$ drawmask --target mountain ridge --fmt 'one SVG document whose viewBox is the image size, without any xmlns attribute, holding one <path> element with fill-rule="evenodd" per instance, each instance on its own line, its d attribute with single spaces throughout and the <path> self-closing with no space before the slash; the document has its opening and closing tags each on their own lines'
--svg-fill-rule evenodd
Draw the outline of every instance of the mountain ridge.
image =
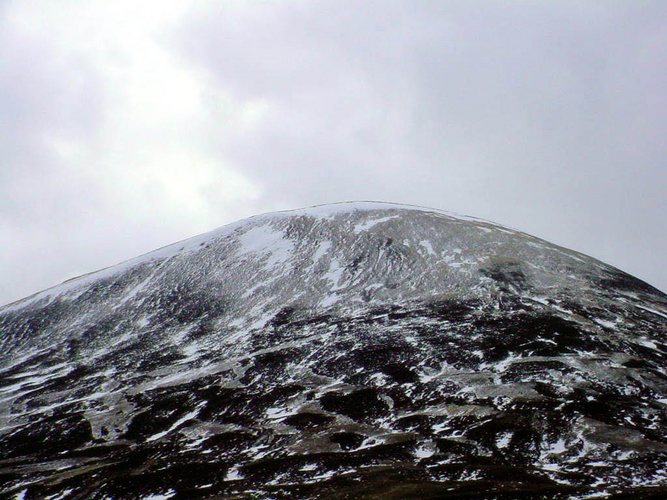
<svg viewBox="0 0 667 500">
<path fill-rule="evenodd" d="M 119 273 L 129 266 L 139 264 L 145 260 L 164 258 L 170 254 L 170 250 L 192 246 L 220 236 L 237 228 L 256 220 L 271 218 L 280 218 L 301 215 L 326 218 L 336 214 L 358 211 L 369 211 L 383 209 L 406 210 L 440 214 L 454 219 L 479 223 L 495 227 L 529 237 L 535 240 L 596 261 L 603 264 L 599 259 L 595 259 L 584 254 L 549 242 L 518 230 L 483 219 L 438 209 L 415 205 L 394 203 L 379 201 L 349 201 L 326 204 L 321 204 L 299 209 L 293 209 L 262 213 L 241 219 L 218 227 L 212 230 L 165 245 L 156 249 L 102 268 L 73 277 L 24 297 L 0 306 L 0 311 L 9 310 L 20 307 L 24 304 L 63 287 L 82 285 L 81 280 L 105 277 L 105 273 Z"/>
<path fill-rule="evenodd" d="M 320 497 L 342 491 L 351 496 L 387 491 L 430 492 L 438 496 L 496 492 L 568 498 L 574 495 L 667 492 L 667 296 L 653 287 L 595 259 L 500 225 L 430 209 L 381 203 L 345 203 L 252 217 L 162 248 L 0 308 L 0 450 L 0 492 L 44 496 L 69 490 L 90 498 L 160 495 L 205 496 Z"/>
<path fill-rule="evenodd" d="M 18 307 L 22 304 L 60 287 L 78 282 L 83 279 L 92 278 L 101 273 L 114 271 L 121 272 L 124 266 L 134 263 L 139 263 L 143 259 L 153 256 L 159 257 L 161 253 L 173 248 L 186 245 L 190 242 L 195 240 L 199 242 L 207 238 L 214 238 L 222 232 L 244 224 L 256 219 L 271 217 L 287 217 L 300 214 L 317 216 L 318 210 L 325 210 L 330 214 L 335 212 L 337 208 L 341 208 L 340 213 L 344 213 L 346 208 L 352 211 L 370 211 L 374 209 L 397 209 L 429 212 L 436 213 L 460 220 L 477 222 L 505 229 L 527 236 L 569 252 L 573 252 L 606 265 L 603 261 L 585 254 L 531 235 L 514 228 L 484 219 L 434 208 L 416 205 L 369 200 L 361 201 L 348 201 L 325 204 L 320 204 L 298 209 L 291 209 L 261 213 L 228 223 L 211 230 L 163 246 L 136 256 L 102 268 L 69 278 L 59 283 L 0 306 L 0 312 Z M 641 280 L 647 285 L 662 293 L 663 291 L 645 281 Z M 625 272 L 618 268 L 610 265 L 620 272 Z M 333 208 L 333 212 L 329 211 Z"/>
<path fill-rule="evenodd" d="M 334 207 L 348 207 L 352 210 L 370 210 L 374 207 L 384 206 L 412 210 L 421 210 L 439 213 L 464 220 L 469 219 L 491 224 L 495 223 L 438 209 L 407 204 L 401 204 L 379 201 L 367 200 L 362 201 L 349 201 L 315 205 L 299 209 L 291 209 L 261 213 L 228 223 L 213 229 L 158 248 L 105 267 L 69 278 L 59 283 L 0 306 L 0 311 L 7 307 L 13 306 L 66 284 L 104 272 L 116 269 L 121 269 L 123 265 L 135 262 L 174 247 L 186 244 L 192 240 L 208 237 L 213 237 L 226 229 L 248 222 L 254 219 L 271 216 L 288 216 L 297 213 L 315 211 L 319 209 Z"/>
</svg>

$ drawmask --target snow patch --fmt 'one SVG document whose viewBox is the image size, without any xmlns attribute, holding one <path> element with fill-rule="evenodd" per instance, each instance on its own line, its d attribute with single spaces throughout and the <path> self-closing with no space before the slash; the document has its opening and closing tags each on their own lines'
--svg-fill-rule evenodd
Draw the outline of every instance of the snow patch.
<svg viewBox="0 0 667 500">
<path fill-rule="evenodd" d="M 432 256 L 436 256 L 437 255 L 432 246 L 431 242 L 427 240 L 421 240 L 419 244 L 426 249 L 427 254 Z"/>
<path fill-rule="evenodd" d="M 637 340 L 638 343 L 645 347 L 647 347 L 653 349 L 658 349 L 658 347 L 656 343 L 648 339 L 644 338 L 641 338 Z"/>
<path fill-rule="evenodd" d="M 496 440 L 496 446 L 498 449 L 502 449 L 506 448 L 509 444 L 511 440 L 513 433 L 511 432 L 504 432 L 499 435 Z"/>
<path fill-rule="evenodd" d="M 235 481 L 240 480 L 244 478 L 243 474 L 239 471 L 239 466 L 234 466 L 228 470 L 225 477 L 225 481 Z"/>
<path fill-rule="evenodd" d="M 614 322 L 606 320 L 599 318 L 593 318 L 593 321 L 599 325 L 608 328 L 612 329 L 616 328 L 616 322 Z"/>
<path fill-rule="evenodd" d="M 195 417 L 199 414 L 200 409 L 204 406 L 205 402 L 202 402 L 191 412 L 188 413 L 173 423 L 171 427 L 165 431 L 155 434 L 146 439 L 147 442 L 151 442 L 159 439 L 163 437 L 179 427 L 183 423 Z"/>
<path fill-rule="evenodd" d="M 269 259 L 266 263 L 265 267 L 269 268 L 288 260 L 294 248 L 293 242 L 283 237 L 283 232 L 275 230 L 266 224 L 252 228 L 239 237 L 239 241 L 241 245 L 241 250 L 238 255 L 243 256 L 255 254 L 264 255 L 269 255 Z"/>
<path fill-rule="evenodd" d="M 173 497 L 176 495 L 176 491 L 170 488 L 167 492 L 163 493 L 155 494 L 151 494 L 142 498 L 145 500 L 165 500 Z"/>
<path fill-rule="evenodd" d="M 428 442 L 420 445 L 416 448 L 414 452 L 414 456 L 419 459 L 423 459 L 432 457 L 436 452 L 436 448 L 432 442 Z"/>
<path fill-rule="evenodd" d="M 354 228 L 354 232 L 358 234 L 359 233 L 366 231 L 375 226 L 382 223 L 399 217 L 397 214 L 392 216 L 382 217 L 383 218 L 369 220 L 356 224 Z"/>
<path fill-rule="evenodd" d="M 331 291 L 339 290 L 343 288 L 340 284 L 345 269 L 340 264 L 337 259 L 332 259 L 327 273 L 324 278 L 330 281 L 333 285 Z"/>
<path fill-rule="evenodd" d="M 332 245 L 331 241 L 325 241 L 320 243 L 315 252 L 312 258 L 313 262 L 316 263 L 331 250 Z"/>
<path fill-rule="evenodd" d="M 647 311 L 667 319 L 667 314 L 665 314 L 663 313 L 647 307 L 634 304 L 637 308 Z"/>
</svg>

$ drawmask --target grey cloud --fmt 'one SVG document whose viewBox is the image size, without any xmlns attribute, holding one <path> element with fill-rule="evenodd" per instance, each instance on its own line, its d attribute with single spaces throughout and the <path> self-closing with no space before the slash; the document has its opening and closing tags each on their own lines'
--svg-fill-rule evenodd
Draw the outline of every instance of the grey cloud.
<svg viewBox="0 0 667 500">
<path fill-rule="evenodd" d="M 15 32 L 5 18 L 0 18 L 0 122 L 0 232 L 2 236 L 0 263 L 3 278 L 0 284 L 0 298 L 17 298 L 17 291 L 28 292 L 63 279 L 63 271 L 56 263 L 76 258 L 61 249 L 63 235 L 70 233 L 86 219 L 86 214 L 95 212 L 94 190 L 54 154 L 50 140 L 76 138 L 90 140 L 100 111 L 100 101 L 93 76 L 83 64 L 61 60 L 42 40 L 27 38 Z"/>
<path fill-rule="evenodd" d="M 664 2 L 400 1 L 296 1 L 282 2 L 193 2 L 189 12 L 156 35 L 162 49 L 193 72 L 205 88 L 203 108 L 191 123 L 167 124 L 169 141 L 183 140 L 183 149 L 234 169 L 263 189 L 261 197 L 238 204 L 222 195 L 226 176 L 215 177 L 196 196 L 208 213 L 220 213 L 219 224 L 256 212 L 345 200 L 373 199 L 431 206 L 491 219 L 598 257 L 667 291 L 667 272 L 662 254 L 667 242 L 667 145 L 667 6 Z M 114 158 L 94 156 L 77 166 L 53 153 L 52 139 L 71 141 L 93 149 L 106 142 L 104 122 L 118 118 L 117 102 L 107 101 L 109 82 L 85 52 L 58 52 L 47 38 L 31 37 L 14 29 L 0 4 L 0 247 L 0 304 L 78 273 L 90 271 L 203 230 L 216 222 L 193 219 L 160 193 L 161 186 L 132 185 L 128 160 L 142 157 L 136 150 Z M 254 103 L 265 110 L 251 127 L 237 127 L 224 106 L 241 106 Z M 202 137 L 189 144 L 185 135 L 193 127 L 202 128 Z M 136 129 L 137 137 L 153 137 L 153 130 Z M 216 97 L 220 90 L 231 97 L 223 103 Z M 132 207 L 118 206 L 119 201 L 133 201 Z"/>
<path fill-rule="evenodd" d="M 667 271 L 656 256 L 667 240 L 665 152 L 667 49 L 666 9 L 663 3 L 581 2 L 333 2 L 256 4 L 240 13 L 219 10 L 193 13 L 179 33 L 182 57 L 203 68 L 224 88 L 245 100 L 265 99 L 270 109 L 257 131 L 224 137 L 219 151 L 266 188 L 268 197 L 285 206 L 346 199 L 373 198 L 429 205 L 481 216 L 520 228 L 605 260 L 666 289 Z"/>
</svg>

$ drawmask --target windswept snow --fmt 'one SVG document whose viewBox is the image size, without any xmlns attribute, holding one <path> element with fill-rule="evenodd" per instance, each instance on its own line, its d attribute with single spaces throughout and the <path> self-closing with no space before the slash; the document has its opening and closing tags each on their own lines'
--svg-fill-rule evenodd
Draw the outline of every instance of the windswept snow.
<svg viewBox="0 0 667 500">
<path fill-rule="evenodd" d="M 370 218 L 369 220 L 359 223 L 355 225 L 354 230 L 357 234 L 364 231 L 367 231 L 375 226 L 399 217 L 397 214 L 393 216 L 382 217 L 376 219 Z"/>
</svg>

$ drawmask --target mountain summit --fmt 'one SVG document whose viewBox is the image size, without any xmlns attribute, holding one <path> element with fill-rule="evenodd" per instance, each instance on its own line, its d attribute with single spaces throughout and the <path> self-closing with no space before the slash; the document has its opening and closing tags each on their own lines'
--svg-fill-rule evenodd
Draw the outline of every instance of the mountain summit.
<svg viewBox="0 0 667 500">
<path fill-rule="evenodd" d="M 0 493 L 38 497 L 63 493 L 85 498 L 168 497 L 421 497 L 526 495 L 568 498 L 596 494 L 664 495 L 667 491 L 667 296 L 649 285 L 595 259 L 493 223 L 426 208 L 380 203 L 343 203 L 253 217 L 78 278 L 0 308 Z"/>
</svg>

